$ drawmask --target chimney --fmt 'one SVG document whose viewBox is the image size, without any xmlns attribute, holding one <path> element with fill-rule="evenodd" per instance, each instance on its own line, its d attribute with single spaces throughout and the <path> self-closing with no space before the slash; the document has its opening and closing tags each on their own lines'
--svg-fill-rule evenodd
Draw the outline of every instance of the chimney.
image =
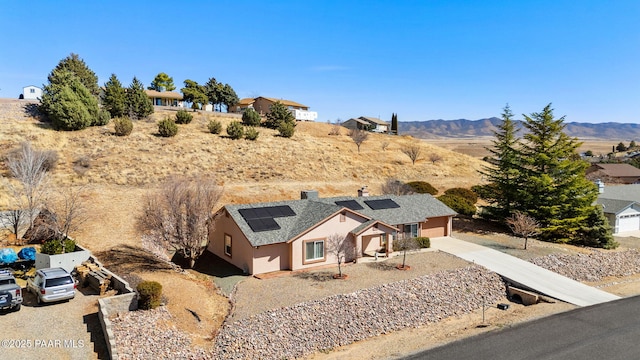
<svg viewBox="0 0 640 360">
<path fill-rule="evenodd" d="M 367 186 L 363 186 L 362 188 L 358 190 L 358 197 L 367 197 L 369 196 L 369 192 L 368 191 Z"/>
<path fill-rule="evenodd" d="M 604 187 L 605 187 L 604 181 L 603 183 L 600 179 L 597 179 L 595 183 L 596 184 L 598 188 L 598 191 L 601 195 L 604 191 Z"/>
<path fill-rule="evenodd" d="M 318 199 L 319 195 L 317 190 L 305 190 L 301 191 L 301 199 Z"/>
</svg>

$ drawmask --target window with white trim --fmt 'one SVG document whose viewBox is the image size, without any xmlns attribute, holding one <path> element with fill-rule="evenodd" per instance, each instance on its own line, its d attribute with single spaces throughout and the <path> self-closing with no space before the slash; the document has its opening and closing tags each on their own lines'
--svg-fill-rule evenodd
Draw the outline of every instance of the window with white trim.
<svg viewBox="0 0 640 360">
<path fill-rule="evenodd" d="M 305 261 L 309 261 L 318 260 L 324 259 L 324 240 L 318 240 L 312 241 L 305 242 Z"/>
<path fill-rule="evenodd" d="M 413 238 L 418 237 L 418 228 L 419 224 L 415 223 L 413 224 L 406 224 L 404 225 L 404 229 L 405 237 L 408 237 Z"/>
<path fill-rule="evenodd" d="M 224 253 L 228 256 L 232 256 L 232 238 L 230 235 L 226 234 L 224 236 Z"/>
</svg>

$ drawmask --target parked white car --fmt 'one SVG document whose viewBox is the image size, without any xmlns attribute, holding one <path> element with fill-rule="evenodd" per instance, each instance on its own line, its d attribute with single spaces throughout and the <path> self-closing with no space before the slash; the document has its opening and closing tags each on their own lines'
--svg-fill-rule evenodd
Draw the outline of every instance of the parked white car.
<svg viewBox="0 0 640 360">
<path fill-rule="evenodd" d="M 34 278 L 28 280 L 27 285 L 27 289 L 36 295 L 38 304 L 72 299 L 75 297 L 76 287 L 76 282 L 72 276 L 67 271 L 62 268 L 45 268 L 36 271 L 36 274 Z"/>
</svg>

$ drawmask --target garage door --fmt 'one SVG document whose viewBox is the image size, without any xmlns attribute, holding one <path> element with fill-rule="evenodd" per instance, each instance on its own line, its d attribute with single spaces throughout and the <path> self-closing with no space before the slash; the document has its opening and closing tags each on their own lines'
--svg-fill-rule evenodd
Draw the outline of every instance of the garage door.
<svg viewBox="0 0 640 360">
<path fill-rule="evenodd" d="M 630 215 L 623 215 L 619 217 L 618 222 L 618 232 L 622 232 L 635 231 L 640 229 L 640 214 L 632 214 Z"/>
</svg>

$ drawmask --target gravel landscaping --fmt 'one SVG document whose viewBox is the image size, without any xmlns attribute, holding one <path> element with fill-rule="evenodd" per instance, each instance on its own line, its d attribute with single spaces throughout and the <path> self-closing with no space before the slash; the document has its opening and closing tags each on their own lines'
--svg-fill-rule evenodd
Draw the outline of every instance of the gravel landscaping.
<svg viewBox="0 0 640 360">
<path fill-rule="evenodd" d="M 637 249 L 630 249 L 630 250 L 614 252 L 595 251 L 590 254 L 577 254 L 573 255 L 563 254 L 554 254 L 529 260 L 533 263 L 541 267 L 578 281 L 587 281 L 585 282 L 599 281 L 608 277 L 621 277 L 634 275 L 640 273 L 640 251 Z"/>
</svg>

